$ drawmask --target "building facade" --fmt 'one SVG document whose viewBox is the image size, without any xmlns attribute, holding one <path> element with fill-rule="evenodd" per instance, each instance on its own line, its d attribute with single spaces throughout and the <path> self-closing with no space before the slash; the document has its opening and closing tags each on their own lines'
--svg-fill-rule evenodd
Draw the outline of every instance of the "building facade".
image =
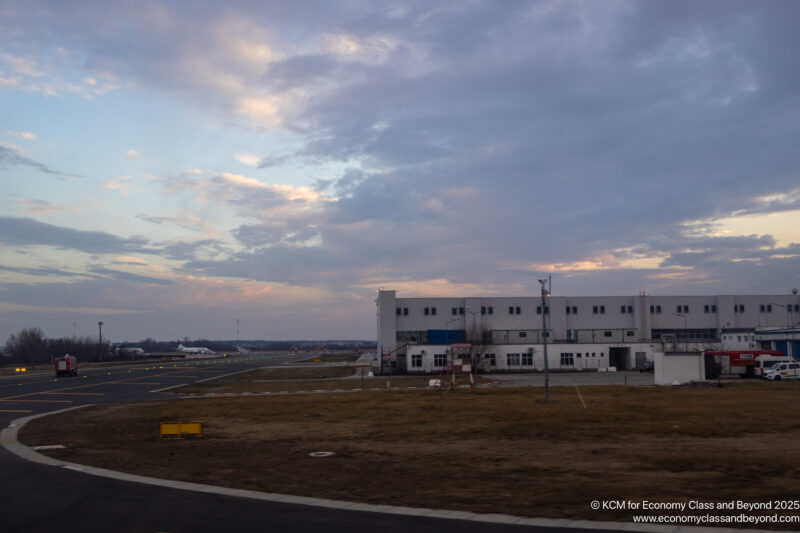
<svg viewBox="0 0 800 533">
<path fill-rule="evenodd" d="M 557 365 L 553 368 L 571 368 L 559 363 L 572 361 L 575 370 L 611 367 L 625 369 L 634 368 L 643 360 L 652 360 L 652 353 L 667 350 L 719 349 L 723 340 L 756 348 L 755 330 L 795 327 L 800 316 L 800 298 L 797 294 L 777 295 L 657 296 L 643 294 L 631 296 L 585 297 L 550 296 L 543 305 L 540 297 L 476 297 L 398 298 L 394 290 L 380 290 L 377 301 L 377 327 L 378 353 L 386 364 L 401 371 L 430 372 L 438 369 L 447 345 L 465 342 L 481 345 L 482 352 L 495 356 L 493 368 L 500 370 L 538 370 L 543 364 L 543 314 L 547 323 L 548 361 Z"/>
</svg>

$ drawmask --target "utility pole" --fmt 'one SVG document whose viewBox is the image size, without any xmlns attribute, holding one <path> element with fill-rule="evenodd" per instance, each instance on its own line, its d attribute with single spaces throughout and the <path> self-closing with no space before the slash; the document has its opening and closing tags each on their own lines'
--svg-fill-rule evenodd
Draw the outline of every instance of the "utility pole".
<svg viewBox="0 0 800 533">
<path fill-rule="evenodd" d="M 99 327 L 99 346 L 100 352 L 99 357 L 101 363 L 102 361 L 103 356 L 102 337 L 102 329 L 103 321 L 99 321 L 98 323 Z"/>
<path fill-rule="evenodd" d="M 548 337 L 546 316 L 548 308 L 547 303 L 547 297 L 549 297 L 549 286 L 547 279 L 540 279 L 539 282 L 541 285 L 541 297 L 542 319 L 542 336 L 543 340 L 544 360 L 545 384 L 545 402 L 549 402 L 549 369 L 547 345 L 547 337 Z"/>
</svg>

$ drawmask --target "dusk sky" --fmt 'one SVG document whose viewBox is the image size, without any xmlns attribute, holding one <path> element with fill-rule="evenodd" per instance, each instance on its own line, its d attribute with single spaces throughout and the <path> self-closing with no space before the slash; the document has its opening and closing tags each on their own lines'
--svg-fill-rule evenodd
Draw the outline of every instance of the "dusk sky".
<svg viewBox="0 0 800 533">
<path fill-rule="evenodd" d="M 376 289 L 396 289 L 399 296 L 536 295 L 540 276 L 553 274 L 553 295 L 787 294 L 800 284 L 800 6 L 798 1 L 357 1 L 0 1 L 0 344 L 20 328 L 40 326 L 48 337 L 95 334 L 102 319 L 104 336 L 116 341 L 235 338 L 238 318 L 241 339 L 375 339 Z"/>
</svg>

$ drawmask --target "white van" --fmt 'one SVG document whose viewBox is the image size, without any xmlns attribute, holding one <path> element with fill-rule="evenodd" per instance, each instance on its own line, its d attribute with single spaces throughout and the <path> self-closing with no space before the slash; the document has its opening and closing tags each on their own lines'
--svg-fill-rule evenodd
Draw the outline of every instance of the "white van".
<svg viewBox="0 0 800 533">
<path fill-rule="evenodd" d="M 800 362 L 784 362 L 782 363 L 776 363 L 768 370 L 764 371 L 764 377 L 769 380 L 773 380 L 777 381 L 785 379 L 800 379 Z"/>
</svg>

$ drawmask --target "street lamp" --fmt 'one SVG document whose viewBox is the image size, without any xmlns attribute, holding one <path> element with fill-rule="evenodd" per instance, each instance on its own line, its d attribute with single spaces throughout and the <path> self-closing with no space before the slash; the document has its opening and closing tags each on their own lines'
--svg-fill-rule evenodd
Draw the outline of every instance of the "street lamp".
<svg viewBox="0 0 800 533">
<path fill-rule="evenodd" d="M 688 352 L 688 341 L 687 320 L 687 316 L 682 314 L 675 313 L 671 313 L 672 315 L 677 316 L 683 318 L 684 322 L 684 331 L 685 347 L 685 351 Z"/>
<path fill-rule="evenodd" d="M 542 317 L 543 343 L 544 361 L 545 383 L 545 402 L 549 402 L 549 369 L 547 345 L 547 338 L 548 336 L 546 319 L 548 306 L 546 298 L 549 297 L 549 287 L 547 287 L 547 278 L 538 280 L 541 285 L 541 297 Z"/>
<path fill-rule="evenodd" d="M 99 321 L 98 323 L 99 327 L 99 334 L 100 353 L 99 355 L 101 363 L 102 361 L 102 356 L 103 352 L 102 343 L 102 329 L 103 321 Z"/>
</svg>

